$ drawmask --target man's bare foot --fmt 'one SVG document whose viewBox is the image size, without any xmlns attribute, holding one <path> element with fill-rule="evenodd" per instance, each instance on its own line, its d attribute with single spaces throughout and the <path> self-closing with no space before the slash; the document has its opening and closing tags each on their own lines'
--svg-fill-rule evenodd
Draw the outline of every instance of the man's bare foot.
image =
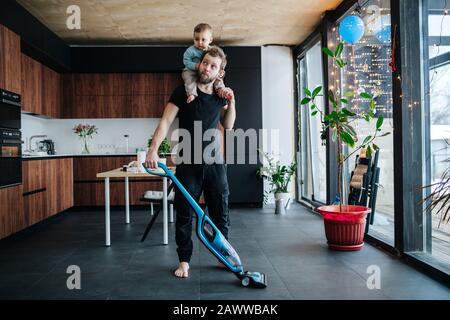
<svg viewBox="0 0 450 320">
<path fill-rule="evenodd" d="M 187 278 L 188 276 L 189 264 L 186 262 L 180 262 L 178 268 L 174 271 L 174 275 L 177 277 L 182 278 Z"/>
<path fill-rule="evenodd" d="M 187 103 L 189 103 L 193 101 L 196 97 L 195 95 L 189 95 L 187 99 Z"/>
<path fill-rule="evenodd" d="M 227 266 L 223 264 L 223 263 L 219 261 L 217 265 L 218 268 L 223 269 L 227 269 Z"/>
</svg>

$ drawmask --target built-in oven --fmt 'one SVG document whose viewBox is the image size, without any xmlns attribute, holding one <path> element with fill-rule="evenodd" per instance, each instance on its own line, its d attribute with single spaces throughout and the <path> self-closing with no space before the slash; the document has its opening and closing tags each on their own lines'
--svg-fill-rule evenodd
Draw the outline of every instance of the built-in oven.
<svg viewBox="0 0 450 320">
<path fill-rule="evenodd" d="M 20 130 L 4 128 L 0 128 L 0 188 L 20 184 L 22 183 L 22 143 Z"/>
<path fill-rule="evenodd" d="M 21 95 L 2 89 L 0 89 L 0 128 L 21 129 Z"/>
</svg>

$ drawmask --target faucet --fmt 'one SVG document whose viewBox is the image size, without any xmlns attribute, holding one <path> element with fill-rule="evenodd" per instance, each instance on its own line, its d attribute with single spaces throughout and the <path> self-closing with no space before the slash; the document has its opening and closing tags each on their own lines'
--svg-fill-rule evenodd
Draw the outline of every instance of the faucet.
<svg viewBox="0 0 450 320">
<path fill-rule="evenodd" d="M 29 138 L 28 142 L 29 142 L 28 150 L 31 152 L 35 151 L 36 150 L 32 149 L 32 139 L 37 138 L 45 138 L 48 136 L 46 135 L 33 135 Z"/>
</svg>

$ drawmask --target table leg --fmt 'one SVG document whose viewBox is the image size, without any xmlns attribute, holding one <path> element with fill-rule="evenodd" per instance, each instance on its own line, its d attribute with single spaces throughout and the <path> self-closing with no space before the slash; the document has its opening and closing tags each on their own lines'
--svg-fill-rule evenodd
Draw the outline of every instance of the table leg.
<svg viewBox="0 0 450 320">
<path fill-rule="evenodd" d="M 168 243 L 168 210 L 167 205 L 168 207 L 167 198 L 167 177 L 163 177 L 163 244 L 167 245 Z"/>
<path fill-rule="evenodd" d="M 106 246 L 110 246 L 111 245 L 110 236 L 110 180 L 109 178 L 105 178 L 105 230 L 106 242 Z"/>
<path fill-rule="evenodd" d="M 129 199 L 129 178 L 127 177 L 125 177 L 125 202 L 126 220 L 126 224 L 129 224 L 130 222 L 130 216 Z"/>
</svg>

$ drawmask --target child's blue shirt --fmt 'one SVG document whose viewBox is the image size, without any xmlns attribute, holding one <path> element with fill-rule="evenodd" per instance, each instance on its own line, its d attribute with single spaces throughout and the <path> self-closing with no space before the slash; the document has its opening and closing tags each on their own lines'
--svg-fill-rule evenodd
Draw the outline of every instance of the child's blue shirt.
<svg viewBox="0 0 450 320">
<path fill-rule="evenodd" d="M 191 45 L 185 52 L 183 56 L 183 62 L 186 68 L 192 71 L 196 71 L 196 64 L 199 63 L 204 51 L 195 47 L 194 45 Z"/>
</svg>

